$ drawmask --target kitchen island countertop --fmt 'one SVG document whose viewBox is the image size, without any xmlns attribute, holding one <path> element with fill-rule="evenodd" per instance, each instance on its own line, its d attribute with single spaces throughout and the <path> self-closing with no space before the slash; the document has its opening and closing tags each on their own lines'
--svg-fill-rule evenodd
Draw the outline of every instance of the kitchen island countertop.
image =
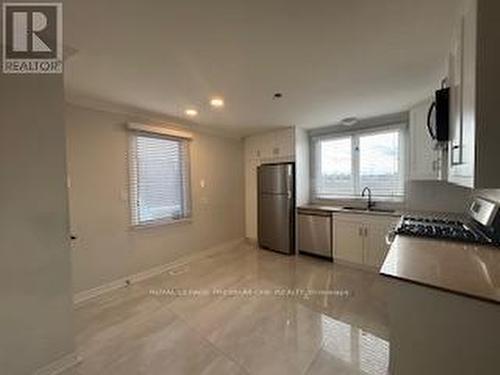
<svg viewBox="0 0 500 375">
<path fill-rule="evenodd" d="M 388 253 L 380 271 L 381 275 L 403 281 L 410 282 L 466 296 L 493 303 L 500 304 L 500 248 L 488 246 L 465 243 L 403 236 L 399 235 L 395 239 Z"/>
</svg>

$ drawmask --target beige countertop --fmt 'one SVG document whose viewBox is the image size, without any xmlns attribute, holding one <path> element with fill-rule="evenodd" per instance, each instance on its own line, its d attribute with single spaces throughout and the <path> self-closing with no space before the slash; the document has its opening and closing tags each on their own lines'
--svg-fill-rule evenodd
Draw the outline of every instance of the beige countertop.
<svg viewBox="0 0 500 375">
<path fill-rule="evenodd" d="M 495 303 L 500 304 L 500 248 L 463 243 L 402 236 L 398 235 L 395 239 L 379 272 L 385 276 L 419 284 Z"/>
</svg>

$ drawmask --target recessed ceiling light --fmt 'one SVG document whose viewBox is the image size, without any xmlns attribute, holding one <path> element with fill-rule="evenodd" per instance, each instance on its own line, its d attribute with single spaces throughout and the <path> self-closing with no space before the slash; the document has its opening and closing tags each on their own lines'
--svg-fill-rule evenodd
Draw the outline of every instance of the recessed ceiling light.
<svg viewBox="0 0 500 375">
<path fill-rule="evenodd" d="M 218 98 L 212 98 L 210 101 L 210 105 L 215 108 L 220 108 L 224 106 L 224 100 L 222 98 L 216 97 Z"/>
<path fill-rule="evenodd" d="M 194 109 L 190 108 L 192 109 L 187 109 L 185 110 L 185 114 L 190 117 L 193 117 L 198 115 L 198 111 L 195 109 Z"/>
</svg>

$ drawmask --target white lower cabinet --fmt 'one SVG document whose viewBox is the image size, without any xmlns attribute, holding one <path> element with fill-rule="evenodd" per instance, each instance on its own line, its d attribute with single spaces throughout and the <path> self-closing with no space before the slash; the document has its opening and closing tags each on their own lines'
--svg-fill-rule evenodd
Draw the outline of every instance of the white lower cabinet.
<svg viewBox="0 0 500 375">
<path fill-rule="evenodd" d="M 336 214 L 333 218 L 333 248 L 334 260 L 337 260 L 373 268 L 380 267 L 388 250 L 388 246 L 385 241 L 386 234 L 396 225 L 399 219 L 397 217 L 354 214 Z"/>
<path fill-rule="evenodd" d="M 393 218 L 388 219 L 384 217 L 383 219 L 374 221 L 366 225 L 364 256 L 364 264 L 371 267 L 380 267 L 384 260 L 389 247 L 386 242 L 386 236 L 388 232 L 394 228 L 398 221 Z"/>
<path fill-rule="evenodd" d="M 358 217 L 353 217 L 355 218 L 340 216 L 334 216 L 333 223 L 334 249 L 334 259 L 339 259 L 354 263 L 363 263 L 363 239 L 361 231 L 364 229 Z"/>
</svg>

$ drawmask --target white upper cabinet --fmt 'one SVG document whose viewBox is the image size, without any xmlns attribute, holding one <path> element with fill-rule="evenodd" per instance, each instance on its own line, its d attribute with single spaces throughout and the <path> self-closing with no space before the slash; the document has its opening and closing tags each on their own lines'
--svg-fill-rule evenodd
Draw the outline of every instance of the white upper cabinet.
<svg viewBox="0 0 500 375">
<path fill-rule="evenodd" d="M 450 98 L 450 136 L 449 169 L 448 180 L 453 183 L 472 188 L 474 187 L 474 170 L 475 162 L 474 157 L 476 140 L 475 135 L 475 84 L 476 76 L 475 72 L 476 46 L 476 12 L 473 0 L 468 5 L 456 28 L 451 50 L 449 66 Z"/>
<path fill-rule="evenodd" d="M 410 140 L 410 159 L 409 180 L 439 180 L 441 176 L 441 151 L 435 150 L 434 143 L 427 130 L 427 117 L 428 111 L 433 101 L 429 98 L 413 107 L 410 111 L 410 124 L 409 128 Z"/>
<path fill-rule="evenodd" d="M 293 160 L 295 153 L 295 131 L 292 127 L 284 130 L 278 131 L 273 133 L 274 137 L 272 144 L 272 150 L 273 156 L 283 157 L 288 158 Z"/>
<path fill-rule="evenodd" d="M 448 181 L 468 188 L 500 188 L 500 173 L 498 173 L 498 164 L 500 157 L 498 142 L 500 138 L 500 127 L 497 122 L 500 117 L 500 106 L 497 99 L 500 82 L 500 48 L 500 25 L 496 16 L 500 13 L 500 2 L 485 0 L 467 0 L 460 21 L 457 26 L 450 54 L 449 69 L 449 80 L 451 89 L 450 118 L 450 147 L 448 165 Z"/>
<path fill-rule="evenodd" d="M 287 128 L 285 129 L 256 135 L 248 137 L 245 141 L 246 157 L 248 159 L 255 159 L 259 161 L 259 164 L 264 163 L 288 161 L 293 161 L 295 157 L 295 143 L 294 128 Z"/>
</svg>

